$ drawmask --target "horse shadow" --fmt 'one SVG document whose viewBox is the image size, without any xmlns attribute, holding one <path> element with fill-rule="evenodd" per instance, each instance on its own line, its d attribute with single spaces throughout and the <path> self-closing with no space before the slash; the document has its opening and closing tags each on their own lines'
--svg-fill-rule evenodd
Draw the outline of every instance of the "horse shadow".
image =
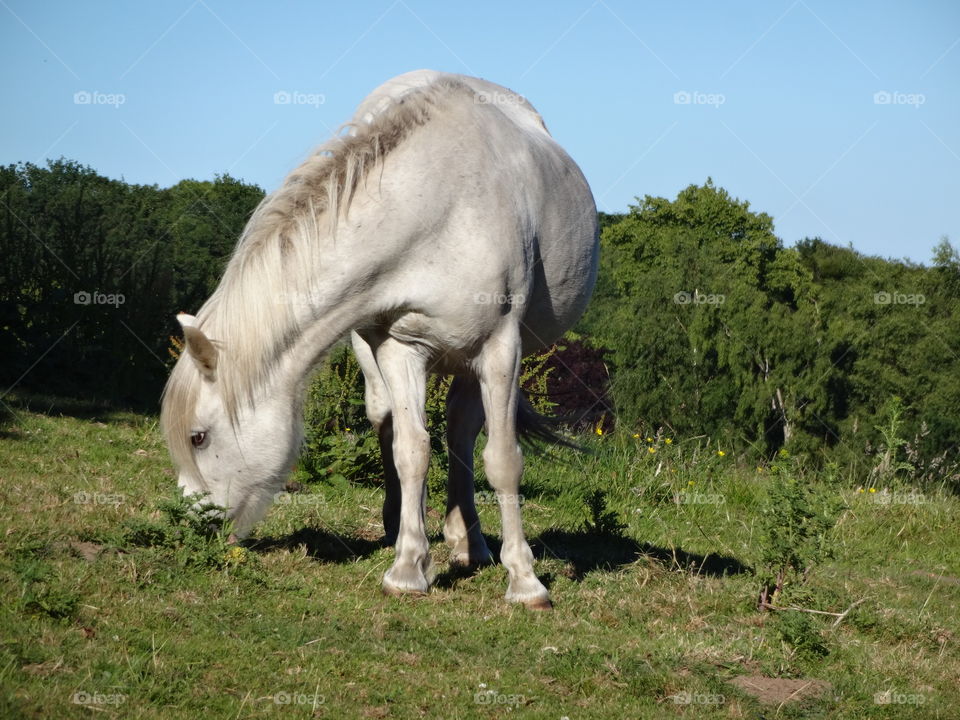
<svg viewBox="0 0 960 720">
<path fill-rule="evenodd" d="M 567 563 L 570 578 L 578 582 L 582 581 L 587 574 L 599 570 L 615 570 L 632 564 L 641 559 L 647 559 L 668 570 L 687 572 L 692 574 L 719 578 L 736 575 L 753 573 L 753 569 L 735 557 L 713 552 L 703 554 L 686 551 L 679 547 L 666 548 L 620 535 L 583 531 L 548 530 L 531 540 L 530 545 L 537 559 L 559 559 Z"/>
<path fill-rule="evenodd" d="M 337 564 L 353 562 L 367 557 L 385 547 L 383 539 L 372 539 L 330 532 L 326 530 L 310 527 L 304 527 L 284 536 L 266 536 L 249 541 L 248 550 L 265 553 L 276 550 L 293 550 L 302 546 L 306 548 L 306 554 L 317 561 Z"/>
<path fill-rule="evenodd" d="M 50 417 L 70 417 L 81 420 L 93 422 L 113 423 L 128 419 L 131 412 L 136 412 L 135 408 L 116 405 L 104 400 L 63 397 L 28 392 L 18 393 L 0 397 L 0 439 L 19 440 L 25 438 L 19 427 L 22 421 L 19 415 L 20 411 L 40 414 Z"/>
<path fill-rule="evenodd" d="M 717 578 L 752 573 L 753 569 L 735 557 L 713 552 L 703 554 L 686 551 L 679 547 L 667 548 L 623 536 L 586 531 L 547 530 L 529 541 L 536 560 L 557 559 L 565 563 L 564 575 L 579 583 L 589 574 L 596 571 L 614 571 L 645 559 L 669 570 Z M 275 550 L 292 550 L 305 546 L 307 556 L 320 562 L 341 564 L 363 559 L 387 547 L 382 537 L 374 539 L 338 533 L 311 527 L 305 527 L 283 536 L 268 536 L 248 541 L 247 547 L 254 552 L 269 552 Z M 441 588 L 450 588 L 482 571 L 482 566 L 448 566 L 436 574 L 434 585 Z M 492 554 L 497 559 L 502 547 L 500 538 L 483 535 Z M 540 578 L 548 588 L 555 579 L 552 573 L 546 573 Z M 441 538 L 431 537 L 432 544 Z"/>
<path fill-rule="evenodd" d="M 528 541 L 537 560 L 556 559 L 565 562 L 564 576 L 581 583 L 587 575 L 596 571 L 613 571 L 633 564 L 639 560 L 646 559 L 668 570 L 718 578 L 753 573 L 754 569 L 732 556 L 710 552 L 703 554 L 686 551 L 679 547 L 667 548 L 619 535 L 586 531 L 548 530 Z M 481 568 L 474 566 L 452 566 L 437 575 L 435 583 L 438 587 L 449 588 L 479 572 Z M 483 535 L 494 557 L 499 557 L 501 545 L 500 539 Z M 551 572 L 538 576 L 548 589 L 555 579 Z"/>
</svg>

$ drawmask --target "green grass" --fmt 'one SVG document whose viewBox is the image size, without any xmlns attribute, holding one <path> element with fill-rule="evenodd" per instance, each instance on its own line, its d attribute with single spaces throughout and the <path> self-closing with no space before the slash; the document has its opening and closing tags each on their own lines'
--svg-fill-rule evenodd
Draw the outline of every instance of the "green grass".
<svg viewBox="0 0 960 720">
<path fill-rule="evenodd" d="M 504 603 L 505 570 L 495 565 L 471 575 L 444 573 L 426 598 L 393 599 L 381 595 L 379 582 L 394 553 L 379 543 L 381 493 L 376 487 L 311 485 L 273 508 L 242 551 L 205 536 L 177 511 L 174 480 L 154 418 L 71 404 L 20 401 L 0 429 L 0 574 L 0 717 L 58 718 L 283 717 L 354 718 L 655 718 L 670 717 L 949 718 L 960 704 L 960 660 L 956 651 L 960 564 L 958 498 L 926 489 L 921 502 L 883 502 L 832 473 L 806 478 L 819 492 L 844 504 L 829 543 L 834 555 L 784 592 L 780 605 L 847 615 L 835 626 L 836 616 L 790 610 L 757 612 L 764 504 L 771 470 L 748 467 L 693 442 L 655 443 L 657 452 L 627 434 L 588 438 L 593 455 L 565 455 L 562 464 L 529 457 L 523 491 L 525 526 L 556 607 L 552 613 L 535 613 Z M 821 694 L 762 703 L 746 688 L 760 685 L 784 694 L 776 679 L 823 688 Z M 447 553 L 441 537 L 443 496 L 433 493 L 428 517 L 435 560 L 443 564 Z M 500 530 L 496 506 L 485 493 L 479 509 L 492 547 Z M 586 499 L 600 489 L 603 507 L 590 512 Z"/>
</svg>

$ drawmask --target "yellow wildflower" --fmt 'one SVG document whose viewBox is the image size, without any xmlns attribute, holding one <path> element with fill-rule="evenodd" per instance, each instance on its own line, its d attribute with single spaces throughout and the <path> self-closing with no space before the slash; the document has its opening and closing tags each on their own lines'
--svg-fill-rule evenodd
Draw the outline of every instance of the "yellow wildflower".
<svg viewBox="0 0 960 720">
<path fill-rule="evenodd" d="M 724 457 L 726 453 L 723 451 L 718 449 L 717 454 L 720 457 Z"/>
<path fill-rule="evenodd" d="M 652 454 L 655 453 L 656 453 L 656 448 L 651 446 L 652 447 L 648 447 L 648 452 Z"/>
<path fill-rule="evenodd" d="M 232 546 L 227 552 L 225 556 L 226 562 L 230 564 L 240 564 L 246 562 L 247 558 L 247 553 L 246 549 L 240 546 Z"/>
<path fill-rule="evenodd" d="M 671 438 L 667 438 L 664 440 L 665 444 L 669 445 L 672 444 L 672 440 Z"/>
</svg>

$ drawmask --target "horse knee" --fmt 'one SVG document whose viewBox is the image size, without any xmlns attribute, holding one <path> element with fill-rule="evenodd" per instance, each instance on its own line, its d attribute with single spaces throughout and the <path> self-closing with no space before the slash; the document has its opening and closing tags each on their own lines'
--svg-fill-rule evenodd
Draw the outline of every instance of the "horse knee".
<svg viewBox="0 0 960 720">
<path fill-rule="evenodd" d="M 489 444 L 485 447 L 482 455 L 484 463 L 485 473 L 490 484 L 496 489 L 509 491 L 517 485 L 523 470 L 523 456 L 518 443 L 502 443 L 498 448 Z"/>
<path fill-rule="evenodd" d="M 402 482 L 424 479 L 428 469 L 430 457 L 430 437 L 425 428 L 407 428 L 403 430 L 395 427 L 393 447 L 393 459 L 398 475 Z"/>
</svg>

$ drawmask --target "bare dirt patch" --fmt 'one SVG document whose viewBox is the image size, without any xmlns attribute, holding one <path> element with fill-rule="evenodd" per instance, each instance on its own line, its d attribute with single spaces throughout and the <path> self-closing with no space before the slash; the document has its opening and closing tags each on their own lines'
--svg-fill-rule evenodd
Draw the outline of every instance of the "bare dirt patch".
<svg viewBox="0 0 960 720">
<path fill-rule="evenodd" d="M 751 676 L 738 676 L 730 682 L 762 703 L 767 704 L 781 704 L 823 695 L 833 687 L 826 681 L 815 679 L 809 679 L 771 678 L 758 675 Z"/>
<path fill-rule="evenodd" d="M 68 543 L 70 550 L 78 556 L 89 562 L 94 562 L 103 550 L 103 546 L 96 543 L 76 540 L 73 540 Z"/>
</svg>

